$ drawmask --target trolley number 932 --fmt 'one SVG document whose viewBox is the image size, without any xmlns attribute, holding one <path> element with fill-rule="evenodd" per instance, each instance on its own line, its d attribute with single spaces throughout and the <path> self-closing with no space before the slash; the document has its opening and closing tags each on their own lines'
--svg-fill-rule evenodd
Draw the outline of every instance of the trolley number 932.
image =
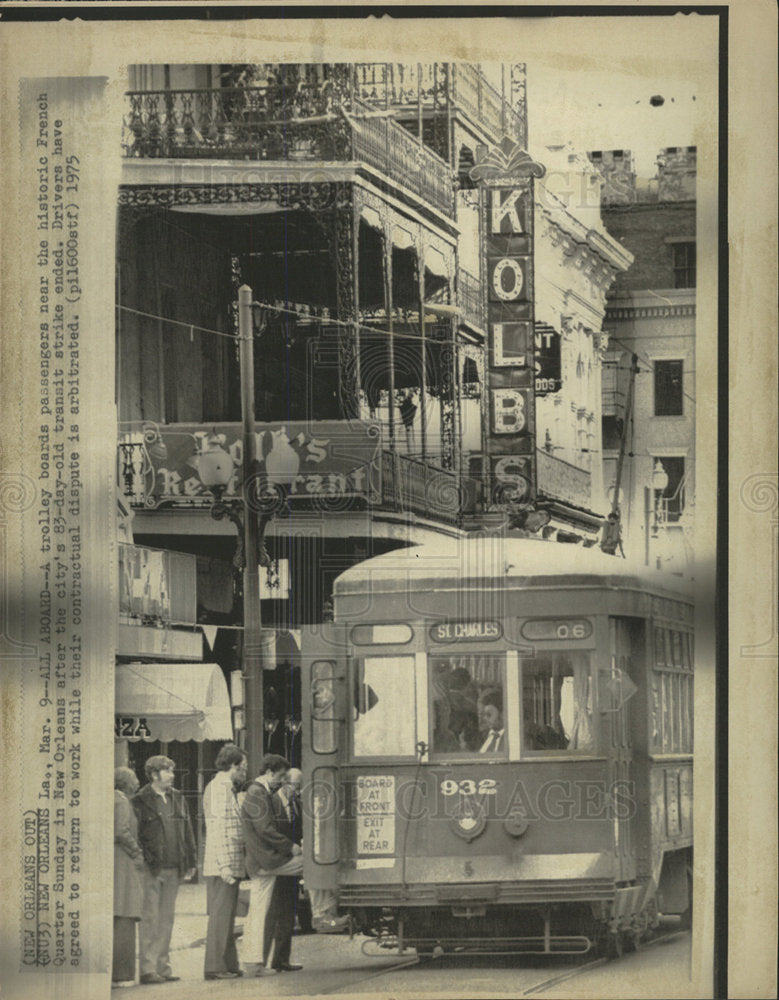
<svg viewBox="0 0 779 1000">
<path fill-rule="evenodd" d="M 497 786 L 497 780 L 489 778 L 484 778 L 477 780 L 465 778 L 458 781 L 451 779 L 446 779 L 441 782 L 440 789 L 443 796 L 451 796 L 456 794 L 471 795 L 492 795 L 496 794 Z"/>
</svg>

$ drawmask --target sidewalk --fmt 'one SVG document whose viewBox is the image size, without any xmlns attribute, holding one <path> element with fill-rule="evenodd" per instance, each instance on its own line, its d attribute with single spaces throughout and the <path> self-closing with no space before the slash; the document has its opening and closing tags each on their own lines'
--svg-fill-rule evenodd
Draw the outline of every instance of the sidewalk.
<svg viewBox="0 0 779 1000">
<path fill-rule="evenodd" d="M 200 883 L 192 884 L 187 883 L 180 885 L 176 905 L 176 916 L 171 941 L 171 960 L 174 964 L 176 959 L 173 953 L 186 949 L 204 947 L 207 925 L 206 900 L 206 890 L 205 881 L 201 879 Z M 236 929 L 242 928 L 243 918 L 236 920 Z"/>
<path fill-rule="evenodd" d="M 305 970 L 293 975 L 281 975 L 264 979 L 243 978 L 220 982 L 204 982 L 205 939 L 207 924 L 205 883 L 180 885 L 176 907 L 176 916 L 171 941 L 171 963 L 173 974 L 180 978 L 179 982 L 139 987 L 145 1000 L 210 1000 L 214 995 L 231 997 L 235 1000 L 259 996 L 280 997 L 317 994 L 324 991 L 340 989 L 352 976 L 363 977 L 366 969 L 371 974 L 397 962 L 397 955 L 391 953 L 375 958 L 366 957 L 362 952 L 363 938 L 349 939 L 348 935 L 295 934 L 292 947 L 292 961 L 303 964 Z M 112 1000 L 123 997 L 127 990 L 113 990 Z M 242 932 L 245 918 L 236 920 L 236 930 Z M 242 941 L 239 937 L 238 948 L 240 958 Z"/>
</svg>

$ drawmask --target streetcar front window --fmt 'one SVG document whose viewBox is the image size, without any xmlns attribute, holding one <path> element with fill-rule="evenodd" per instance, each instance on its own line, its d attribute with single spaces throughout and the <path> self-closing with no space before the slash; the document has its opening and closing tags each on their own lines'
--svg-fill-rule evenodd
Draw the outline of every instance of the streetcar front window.
<svg viewBox="0 0 779 1000">
<path fill-rule="evenodd" d="M 589 654 L 579 651 L 561 651 L 524 659 L 522 665 L 522 745 L 525 750 L 536 751 L 562 750 L 575 751 L 590 751 L 594 750 L 593 704 Z"/>
<path fill-rule="evenodd" d="M 507 749 L 507 733 L 503 699 L 504 691 L 504 655 L 463 654 L 434 656 L 429 656 L 430 684 L 430 707 L 432 728 L 431 752 L 435 754 L 475 754 L 482 753 L 505 757 Z"/>
<path fill-rule="evenodd" d="M 409 706 L 409 693 L 414 691 L 415 656 L 389 656 L 385 657 L 366 657 L 357 662 L 354 683 L 352 712 L 353 716 L 353 753 L 357 757 L 414 756 L 416 742 L 416 719 L 413 701 Z"/>
</svg>

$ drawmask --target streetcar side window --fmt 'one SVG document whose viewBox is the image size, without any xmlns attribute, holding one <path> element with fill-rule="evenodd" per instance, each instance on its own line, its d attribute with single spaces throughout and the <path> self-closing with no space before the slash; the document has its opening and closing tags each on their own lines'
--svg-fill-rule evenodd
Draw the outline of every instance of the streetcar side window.
<svg viewBox="0 0 779 1000">
<path fill-rule="evenodd" d="M 589 654 L 581 651 L 561 651 L 524 659 L 522 663 L 522 745 L 524 750 L 533 751 L 566 750 L 571 751 L 593 751 L 595 746 L 593 716 L 593 696 Z"/>
<path fill-rule="evenodd" d="M 483 654 L 429 655 L 431 750 L 432 754 L 487 754 L 505 758 L 507 750 L 507 730 L 504 709 L 504 655 Z"/>
<path fill-rule="evenodd" d="M 312 749 L 317 753 L 334 753 L 336 748 L 335 687 L 335 664 L 330 661 L 317 661 L 312 664 L 311 678 L 311 727 Z"/>
<path fill-rule="evenodd" d="M 692 636 L 685 632 L 656 625 L 654 632 L 654 668 L 651 679 L 652 715 L 652 746 L 657 752 L 670 753 L 691 753 L 693 749 L 693 687 Z"/>
<path fill-rule="evenodd" d="M 355 757 L 413 756 L 415 752 L 416 734 L 416 716 L 413 698 L 415 687 L 415 659 L 413 655 L 395 656 L 367 657 L 356 661 L 355 668 L 352 704 L 353 732 L 353 751 Z"/>
</svg>

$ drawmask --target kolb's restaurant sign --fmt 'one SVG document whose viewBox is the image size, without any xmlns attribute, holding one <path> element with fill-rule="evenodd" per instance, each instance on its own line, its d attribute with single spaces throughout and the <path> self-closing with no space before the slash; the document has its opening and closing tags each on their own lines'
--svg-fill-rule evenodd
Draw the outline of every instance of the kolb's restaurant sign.
<svg viewBox="0 0 779 1000">
<path fill-rule="evenodd" d="M 269 482 L 286 483 L 289 501 L 317 501 L 331 509 L 337 509 L 341 501 L 359 497 L 370 503 L 380 500 L 380 436 L 378 427 L 372 424 L 324 421 L 256 424 L 256 450 L 259 474 Z M 200 476 L 200 456 L 214 442 L 233 459 L 233 472 L 224 493 L 224 497 L 239 496 L 241 491 L 243 453 L 241 424 L 209 425 L 143 425 L 145 507 L 154 508 L 162 506 L 186 507 L 207 505 L 213 500 L 213 495 Z"/>
</svg>

